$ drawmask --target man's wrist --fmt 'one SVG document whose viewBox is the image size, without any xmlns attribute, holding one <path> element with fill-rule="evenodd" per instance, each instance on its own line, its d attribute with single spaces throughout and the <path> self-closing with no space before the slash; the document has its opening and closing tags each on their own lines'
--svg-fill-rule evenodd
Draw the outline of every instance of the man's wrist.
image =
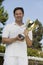
<svg viewBox="0 0 43 65">
<path fill-rule="evenodd" d="M 26 34 L 25 37 L 28 37 L 28 34 Z"/>
<path fill-rule="evenodd" d="M 14 43 L 16 40 L 17 42 L 17 37 L 13 38 Z"/>
<path fill-rule="evenodd" d="M 15 38 L 16 42 L 18 39 L 16 36 Z"/>
</svg>

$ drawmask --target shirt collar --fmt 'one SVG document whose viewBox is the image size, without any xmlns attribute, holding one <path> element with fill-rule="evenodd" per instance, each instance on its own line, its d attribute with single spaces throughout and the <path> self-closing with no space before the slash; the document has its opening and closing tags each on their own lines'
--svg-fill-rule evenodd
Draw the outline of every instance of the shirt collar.
<svg viewBox="0 0 43 65">
<path fill-rule="evenodd" d="M 13 24 L 19 26 L 17 23 L 13 22 Z M 24 26 L 24 24 L 22 25 L 19 27 Z"/>
</svg>

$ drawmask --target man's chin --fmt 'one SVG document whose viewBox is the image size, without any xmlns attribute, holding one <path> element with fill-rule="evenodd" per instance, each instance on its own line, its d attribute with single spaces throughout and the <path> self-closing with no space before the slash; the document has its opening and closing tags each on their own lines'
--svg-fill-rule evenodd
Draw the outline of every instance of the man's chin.
<svg viewBox="0 0 43 65">
<path fill-rule="evenodd" d="M 22 20 L 20 19 L 17 20 L 18 22 Z"/>
</svg>

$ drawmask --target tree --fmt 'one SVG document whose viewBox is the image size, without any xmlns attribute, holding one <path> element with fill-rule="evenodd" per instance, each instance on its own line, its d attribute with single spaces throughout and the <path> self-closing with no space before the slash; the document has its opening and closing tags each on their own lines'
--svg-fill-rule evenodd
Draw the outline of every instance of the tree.
<svg viewBox="0 0 43 65">
<path fill-rule="evenodd" d="M 4 26 L 5 24 L 5 23 L 8 19 L 8 15 L 7 11 L 4 11 L 4 6 L 2 6 L 2 2 L 5 0 L 0 0 L 0 24 L 1 22 Z M 3 27 L 2 29 L 0 26 L 0 42 L 1 44 L 2 35 L 1 37 L 2 31 Z"/>
<path fill-rule="evenodd" d="M 33 22 L 35 22 L 39 25 L 38 26 L 37 28 L 33 30 L 33 47 L 41 50 L 41 46 L 43 44 L 39 42 L 42 40 L 42 30 L 43 28 L 41 22 L 37 19 Z"/>
<path fill-rule="evenodd" d="M 43 38 L 43 26 L 42 28 L 42 40 Z"/>
<path fill-rule="evenodd" d="M 5 0 L 0 0 L 0 6 L 3 4 L 1 3 Z"/>
<path fill-rule="evenodd" d="M 2 2 L 5 0 L 0 0 L 0 23 L 3 25 L 5 25 L 6 20 L 8 19 L 8 15 L 7 11 L 4 11 L 4 6 L 2 6 Z M 2 35 L 1 37 L 3 27 L 0 27 L 0 44 L 2 41 Z M 0 45 L 0 52 L 3 52 L 1 53 L 5 52 L 5 47 Z M 0 57 L 0 65 L 3 65 L 3 57 Z"/>
</svg>

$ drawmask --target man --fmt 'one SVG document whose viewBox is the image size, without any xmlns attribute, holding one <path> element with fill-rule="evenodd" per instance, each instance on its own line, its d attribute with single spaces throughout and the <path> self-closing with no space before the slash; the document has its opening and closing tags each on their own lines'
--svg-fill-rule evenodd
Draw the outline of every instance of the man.
<svg viewBox="0 0 43 65">
<path fill-rule="evenodd" d="M 13 12 L 14 13 L 15 21 L 14 23 L 10 24 L 9 24 L 6 26 L 5 27 L 3 30 L 2 39 L 3 43 L 6 43 L 7 47 L 6 48 L 4 59 L 4 64 L 2 65 L 28 65 L 27 52 L 27 45 L 30 46 L 32 45 L 32 40 L 31 42 L 32 39 L 32 35 L 30 30 L 28 35 L 28 32 L 25 28 L 25 24 L 24 26 L 23 21 L 24 11 L 22 7 L 16 7 Z M 19 34 L 23 35 L 21 34 L 24 34 L 25 38 L 24 36 L 24 39 L 21 39 L 20 35 Z"/>
</svg>

